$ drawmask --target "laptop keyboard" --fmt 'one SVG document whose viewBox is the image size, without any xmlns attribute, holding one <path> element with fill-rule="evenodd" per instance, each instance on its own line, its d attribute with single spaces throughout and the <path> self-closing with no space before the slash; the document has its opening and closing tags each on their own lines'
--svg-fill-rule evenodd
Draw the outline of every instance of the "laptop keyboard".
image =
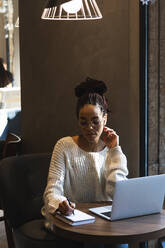
<svg viewBox="0 0 165 248">
<path fill-rule="evenodd" d="M 103 215 L 108 216 L 106 217 L 111 217 L 111 211 L 107 212 L 100 213 Z"/>
</svg>

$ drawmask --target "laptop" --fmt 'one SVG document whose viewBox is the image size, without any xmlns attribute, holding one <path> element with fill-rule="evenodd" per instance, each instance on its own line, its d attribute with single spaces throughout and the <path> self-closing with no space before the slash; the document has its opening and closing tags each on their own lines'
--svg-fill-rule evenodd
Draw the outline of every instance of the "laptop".
<svg viewBox="0 0 165 248">
<path fill-rule="evenodd" d="M 161 212 L 163 205 L 165 193 L 165 174 L 161 174 L 163 175 L 158 175 L 150 176 L 135 178 L 130 179 L 116 182 L 112 206 L 105 206 L 93 208 L 88 209 L 93 213 L 99 215 L 99 216 L 112 221 L 122 219 L 152 214 L 159 213 Z"/>
</svg>

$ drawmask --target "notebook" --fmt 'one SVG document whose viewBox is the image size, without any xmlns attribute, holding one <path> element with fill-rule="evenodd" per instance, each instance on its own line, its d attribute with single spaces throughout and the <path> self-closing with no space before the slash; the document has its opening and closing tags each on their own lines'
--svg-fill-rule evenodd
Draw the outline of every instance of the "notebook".
<svg viewBox="0 0 165 248">
<path fill-rule="evenodd" d="M 112 206 L 105 206 L 93 208 L 89 209 L 91 212 L 111 221 L 121 219 L 146 215 L 157 213 L 161 212 L 163 205 L 165 193 L 165 174 L 159 175 L 143 177 L 135 178 L 130 179 L 116 182 Z"/>
<path fill-rule="evenodd" d="M 95 217 L 85 213 L 86 212 L 83 212 L 79 210 L 75 209 L 74 212 L 75 213 L 68 216 L 64 215 L 63 215 L 59 212 L 56 213 L 55 217 L 73 226 L 75 226 L 85 224 L 93 223 L 95 221 Z"/>
</svg>

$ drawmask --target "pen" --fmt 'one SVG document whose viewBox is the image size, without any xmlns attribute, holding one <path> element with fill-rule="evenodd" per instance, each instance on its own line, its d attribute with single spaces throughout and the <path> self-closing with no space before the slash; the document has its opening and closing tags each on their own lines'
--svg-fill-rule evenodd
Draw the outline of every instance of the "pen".
<svg viewBox="0 0 165 248">
<path fill-rule="evenodd" d="M 71 203 L 69 199 L 67 197 L 67 200 L 70 206 L 71 206 Z M 74 210 L 73 208 L 72 214 L 74 214 Z"/>
</svg>

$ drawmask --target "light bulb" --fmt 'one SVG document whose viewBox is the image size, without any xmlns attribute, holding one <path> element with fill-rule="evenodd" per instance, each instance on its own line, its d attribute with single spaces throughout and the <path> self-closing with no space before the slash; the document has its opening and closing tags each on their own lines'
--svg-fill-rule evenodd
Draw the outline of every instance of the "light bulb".
<svg viewBox="0 0 165 248">
<path fill-rule="evenodd" d="M 61 5 L 64 10 L 68 13 L 72 14 L 76 13 L 81 9 L 82 5 L 82 0 L 72 0 L 68 2 Z"/>
</svg>

